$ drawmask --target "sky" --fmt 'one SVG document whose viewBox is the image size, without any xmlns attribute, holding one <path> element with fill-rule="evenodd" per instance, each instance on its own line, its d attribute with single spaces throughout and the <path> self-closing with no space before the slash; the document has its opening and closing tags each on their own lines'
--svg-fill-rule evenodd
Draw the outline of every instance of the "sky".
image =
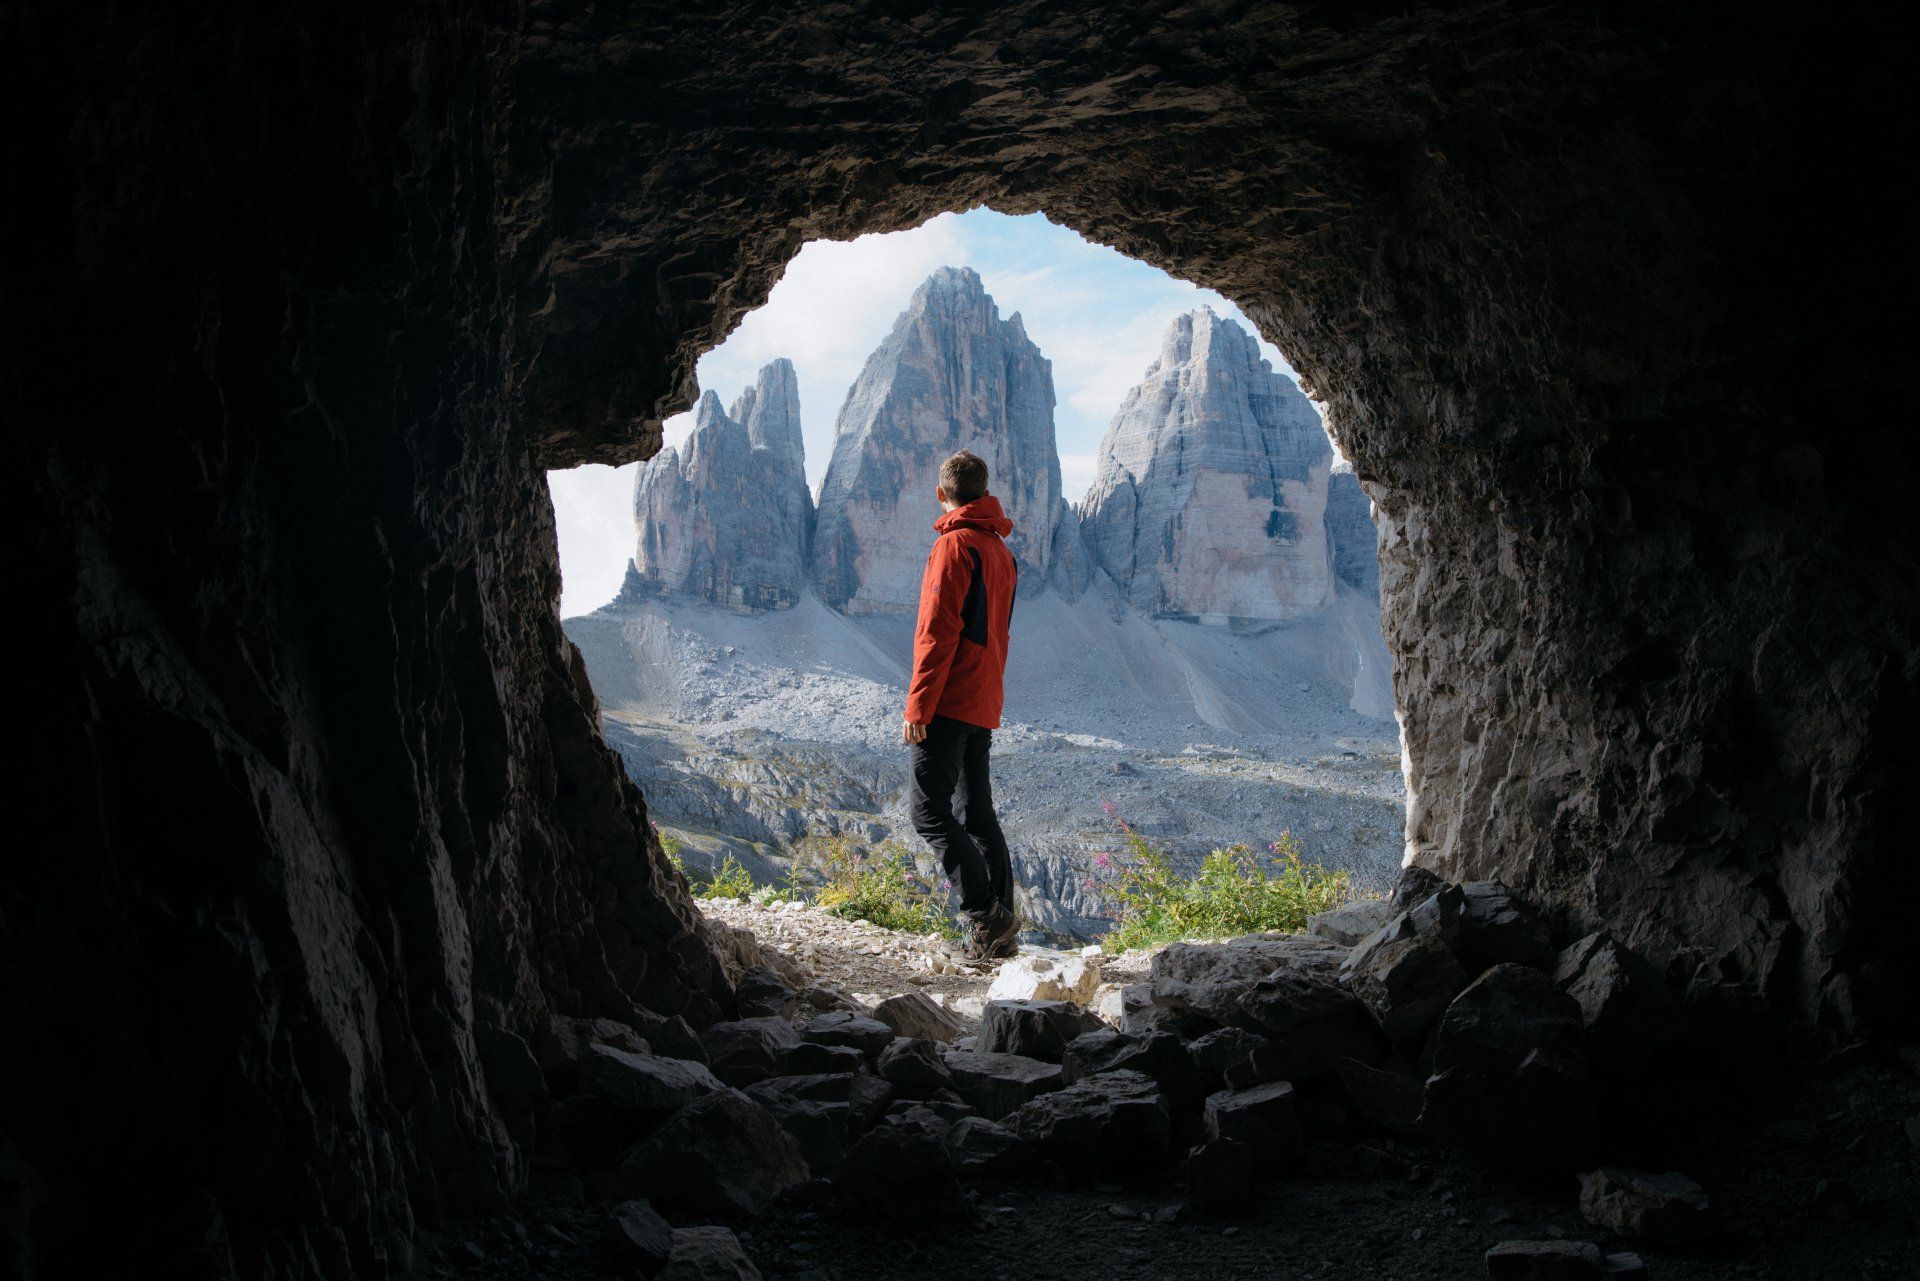
<svg viewBox="0 0 1920 1281">
<path fill-rule="evenodd" d="M 785 355 L 797 369 L 808 479 L 817 493 L 831 455 L 837 414 L 867 357 L 882 342 L 922 281 L 941 265 L 972 267 L 1004 317 L 1020 312 L 1029 336 L 1052 363 L 1064 493 L 1076 501 L 1093 481 L 1098 444 L 1112 417 L 1159 351 L 1160 336 L 1176 315 L 1204 304 L 1257 333 L 1241 312 L 1219 295 L 1086 239 L 1035 214 L 1012 218 L 983 208 L 960 214 L 943 214 L 912 230 L 863 236 L 849 242 L 813 241 L 802 247 L 765 303 L 697 363 L 697 380 L 729 406 L 768 361 Z M 588 612 L 614 597 L 622 581 L 633 544 L 631 496 L 638 463 L 619 468 L 592 466 L 549 473 L 563 577 L 562 616 Z M 692 414 L 680 414 L 664 423 L 666 446 L 681 444 L 692 431 Z M 1260 349 L 1278 371 L 1295 376 L 1280 351 L 1262 339 Z"/>
</svg>

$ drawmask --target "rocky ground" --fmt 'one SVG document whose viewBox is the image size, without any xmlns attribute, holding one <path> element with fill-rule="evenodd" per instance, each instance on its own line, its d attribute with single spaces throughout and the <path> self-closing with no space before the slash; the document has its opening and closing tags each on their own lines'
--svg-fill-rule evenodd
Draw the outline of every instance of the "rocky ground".
<svg viewBox="0 0 1920 1281">
<path fill-rule="evenodd" d="M 1103 903 L 1084 885 L 1087 862 L 1117 839 L 1105 805 L 1178 858 L 1196 859 L 1212 847 L 1240 842 L 1262 845 L 1290 831 L 1311 860 L 1351 873 L 1360 889 L 1383 890 L 1401 863 L 1405 806 L 1397 733 L 1391 716 L 1362 715 L 1352 704 L 1359 634 L 1378 627 L 1372 604 L 1344 590 L 1338 608 L 1319 618 L 1247 632 L 1102 612 L 1086 599 L 1071 604 L 1046 591 L 1019 607 L 1004 726 L 994 736 L 995 799 L 1013 854 L 1023 916 L 1038 928 L 1031 942 L 1084 942 L 1101 934 Z M 704 870 L 730 854 L 764 883 L 778 883 L 808 838 L 845 837 L 868 844 L 891 840 L 927 860 L 904 810 L 906 755 L 898 730 L 912 620 L 844 617 L 807 597 L 795 608 L 751 617 L 684 602 L 650 600 L 567 620 L 601 702 L 605 734 L 647 796 L 654 819 L 681 840 L 689 867 Z"/>
<path fill-rule="evenodd" d="M 794 1183 L 755 1214 L 673 1214 L 674 1231 L 607 1175 L 561 1172 L 550 1158 L 516 1213 L 427 1234 L 417 1271 L 438 1278 L 658 1277 L 658 1281 L 1104 1281 L 1108 1278 L 1457 1278 L 1864 1279 L 1920 1277 L 1920 1048 L 1876 1052 L 1845 1046 L 1732 1073 L 1677 1112 L 1650 1082 L 1644 1111 L 1661 1119 L 1649 1151 L 1710 1209 L 1684 1205 L 1686 1231 L 1654 1230 L 1643 1198 L 1637 1219 L 1588 1204 L 1574 1176 L 1506 1172 L 1426 1135 L 1373 1125 L 1318 1126 L 1236 1206 L 1208 1205 L 1195 1164 L 1077 1165 L 1059 1155 L 1084 1149 L 1044 1139 L 1057 1159 L 999 1177 L 933 1180 L 905 1148 L 860 1177 L 857 1147 L 833 1179 Z M 953 968 L 932 941 L 835 918 L 811 906 L 702 901 L 746 1004 L 787 1002 L 802 1037 L 781 1054 L 859 1054 L 820 1047 L 873 1020 L 952 1018 L 948 1028 L 908 1027 L 951 1041 L 940 1053 L 957 1073 L 975 1049 L 1050 1051 L 1019 1039 L 1062 1012 L 1043 1001 L 1000 1001 L 983 1025 L 982 1005 L 996 981 L 1017 986 L 1049 973 L 1134 1034 L 1082 1036 L 1067 1048 L 1068 1063 L 1096 1046 L 1144 1045 L 1171 1010 L 1190 1020 L 1227 990 L 1248 991 L 1235 955 L 1295 956 L 1302 976 L 1330 937 L 1167 949 L 1157 957 L 1054 954 L 1031 948 L 1004 966 Z M 744 1070 L 724 1027 L 700 1036 L 715 1070 L 743 1083 L 780 1068 Z M 1561 952 L 1561 981 L 1590 996 L 1595 948 L 1589 943 Z M 1588 1250 L 1553 1273 L 1490 1263 L 1502 1253 Z M 924 1106 L 896 1100 L 875 1135 L 933 1123 Z M 1534 927 L 1494 895 L 1505 948 Z M 709 1139 L 655 1154 L 703 1171 Z M 1520 1073 L 1503 1101 L 1523 1111 L 1539 1100 Z M 888 1060 L 920 1042 L 896 1038 L 878 1060 L 881 1074 L 906 1080 Z M 764 1081 L 746 1095 L 778 1110 L 779 1081 Z M 1592 1054 L 1603 1055 L 1612 1037 L 1604 1019 L 1589 1028 Z M 1503 1012 L 1506 1035 L 1528 1038 L 1526 1014 Z M 1314 928 L 1339 937 L 1364 922 L 1341 917 Z M 609 1237 L 620 1204 L 639 1226 Z M 1508 964 L 1485 973 L 1482 984 L 1526 971 Z M 634 1242 L 651 1239 L 658 1257 L 636 1261 Z M 1184 1052 L 1205 1065 L 1205 1037 Z M 566 1058 L 542 1044 L 547 1071 Z M 1617 984 L 1602 1005 L 1627 999 Z M 925 1015 L 922 995 L 946 1013 Z M 674 1037 L 655 1031 L 655 1053 Z M 580 1086 L 594 1084 L 583 1056 Z"/>
<path fill-rule="evenodd" d="M 864 921 L 847 921 L 811 904 L 792 902 L 758 905 L 736 899 L 714 898 L 696 900 L 708 919 L 750 932 L 759 944 L 791 959 L 817 982 L 831 986 L 870 1008 L 890 996 L 918 991 L 954 1014 L 967 1031 L 975 1031 L 998 966 L 968 967 L 955 963 L 937 938 L 881 928 Z M 1100 971 L 1093 1006 L 1116 1000 L 1123 986 L 1145 980 L 1152 952 L 1141 950 L 1110 957 L 1091 945 L 1083 954 Z M 1028 955 L 1044 955 L 1045 949 L 1027 947 Z"/>
</svg>

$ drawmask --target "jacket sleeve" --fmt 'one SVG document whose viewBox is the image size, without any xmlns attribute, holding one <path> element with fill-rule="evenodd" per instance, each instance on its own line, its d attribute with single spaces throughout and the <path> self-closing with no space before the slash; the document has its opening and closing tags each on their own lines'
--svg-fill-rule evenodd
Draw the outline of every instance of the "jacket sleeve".
<svg viewBox="0 0 1920 1281">
<path fill-rule="evenodd" d="M 965 558 L 961 554 L 958 539 L 942 535 L 934 544 L 923 578 L 914 646 L 914 662 L 906 699 L 905 720 L 917 724 L 929 723 L 937 711 L 962 631 L 962 606 L 968 586 Z"/>
</svg>

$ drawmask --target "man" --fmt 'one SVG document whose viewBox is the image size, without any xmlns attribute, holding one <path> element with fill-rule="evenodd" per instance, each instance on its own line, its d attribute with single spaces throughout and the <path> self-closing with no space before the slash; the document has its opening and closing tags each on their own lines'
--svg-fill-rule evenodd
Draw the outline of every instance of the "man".
<svg viewBox="0 0 1920 1281">
<path fill-rule="evenodd" d="M 923 577 L 915 640 L 914 664 L 905 707 L 903 737 L 910 746 L 910 812 L 916 829 L 940 858 L 950 880 L 959 888 L 963 936 L 956 950 L 968 962 L 1014 956 L 1019 922 L 1013 911 L 1010 856 L 993 808 L 989 775 L 990 732 L 999 726 L 1017 567 L 1003 540 L 1013 527 L 997 500 L 987 492 L 988 468 L 980 457 L 962 450 L 943 462 L 934 496 L 945 512 L 933 525 L 938 534 Z"/>
</svg>

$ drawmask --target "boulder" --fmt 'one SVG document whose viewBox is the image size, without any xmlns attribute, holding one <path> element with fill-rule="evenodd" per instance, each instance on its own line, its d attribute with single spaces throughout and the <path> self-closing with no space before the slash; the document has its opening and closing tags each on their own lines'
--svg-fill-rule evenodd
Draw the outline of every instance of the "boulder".
<svg viewBox="0 0 1920 1281">
<path fill-rule="evenodd" d="M 1028 1142 L 1006 1126 L 984 1117 L 974 1116 L 958 1120 L 947 1135 L 947 1147 L 961 1179 L 1010 1179 L 1025 1173 L 1036 1161 L 1036 1153 Z"/>
<path fill-rule="evenodd" d="M 653 1136 L 628 1151 L 618 1170 L 634 1192 L 670 1209 L 690 1214 L 756 1217 L 765 1213 L 779 1194 L 808 1180 L 809 1171 L 793 1139 L 770 1111 L 740 1092 L 728 1090 L 696 1100 L 675 1113 Z"/>
<path fill-rule="evenodd" d="M 1022 953 L 1001 965 L 988 989 L 987 1000 L 1048 1000 L 1069 1001 L 1084 1006 L 1093 1000 L 1100 981 L 1100 965 L 1097 957 L 1055 952 Z"/>
<path fill-rule="evenodd" d="M 1449 884 L 1443 878 L 1424 868 L 1409 866 L 1401 870 L 1386 900 L 1389 917 L 1404 912 L 1443 889 Z"/>
<path fill-rule="evenodd" d="M 1594 1099 L 1586 1061 L 1581 1008 L 1542 972 L 1513 963 L 1494 966 L 1459 995 L 1441 1018 L 1435 1037 L 1432 1072 L 1425 1087 L 1421 1124 L 1440 1137 L 1496 1165 L 1512 1168 L 1554 1170 L 1577 1168 L 1589 1159 L 1594 1137 Z"/>
<path fill-rule="evenodd" d="M 800 1044 L 800 1033 L 786 1020 L 774 1016 L 714 1023 L 699 1034 L 708 1056 L 712 1072 L 728 1085 L 743 1086 L 774 1074 L 782 1052 Z"/>
<path fill-rule="evenodd" d="M 1155 955 L 1149 968 L 1153 1003 L 1186 1016 L 1221 1024 L 1246 1024 L 1246 1018 L 1239 1005 L 1239 997 L 1282 966 L 1340 965 L 1348 951 L 1323 940 L 1300 935 L 1266 934 L 1208 943 L 1175 942 Z"/>
<path fill-rule="evenodd" d="M 610 1208 L 603 1222 L 597 1246 L 599 1255 L 623 1271 L 650 1277 L 666 1264 L 672 1253 L 672 1227 L 644 1199 L 622 1201 Z"/>
<path fill-rule="evenodd" d="M 1383 1051 L 1369 1008 L 1344 985 L 1340 966 L 1323 953 L 1290 959 L 1240 995 L 1238 1003 L 1243 1015 L 1267 1034 L 1267 1044 L 1256 1049 L 1252 1071 L 1262 1079 L 1310 1080 L 1333 1077 L 1341 1060 L 1352 1058 L 1373 1062 Z"/>
<path fill-rule="evenodd" d="M 948 1051 L 944 1060 L 956 1092 L 983 1115 L 996 1120 L 1004 1117 L 1034 1097 L 1060 1088 L 1064 1085 L 1061 1066 L 1023 1057 L 976 1051 Z"/>
<path fill-rule="evenodd" d="M 1064 1088 L 1041 1095 L 1022 1105 L 1009 1119 L 1008 1126 L 1068 1173 L 1139 1175 L 1154 1171 L 1166 1160 L 1172 1123 L 1166 1098 L 1154 1080 L 1139 1072 L 1116 1071 L 1088 1077 Z"/>
<path fill-rule="evenodd" d="M 660 1056 L 687 1060 L 710 1066 L 708 1054 L 697 1033 L 684 1018 L 676 1015 L 649 1024 L 645 1031 L 646 1043 Z"/>
<path fill-rule="evenodd" d="M 1384 925 L 1394 914 L 1384 899 L 1367 899 L 1353 902 L 1325 912 L 1310 915 L 1307 919 L 1307 933 L 1339 945 L 1349 947 L 1355 946 Z"/>
<path fill-rule="evenodd" d="M 1102 1029 L 1081 1035 L 1069 1044 L 1063 1056 L 1063 1079 L 1068 1085 L 1098 1073 L 1125 1070 L 1140 1072 L 1154 1079 L 1165 1093 L 1175 1117 L 1196 1113 L 1207 1091 L 1207 1082 L 1195 1065 L 1186 1045 L 1174 1033 L 1162 1032 L 1139 1036 Z"/>
<path fill-rule="evenodd" d="M 880 1056 L 876 1069 L 883 1078 L 898 1086 L 919 1087 L 935 1090 L 951 1088 L 953 1082 L 937 1042 L 924 1039 L 897 1037 Z"/>
<path fill-rule="evenodd" d="M 1688 1243 L 1713 1233 L 1716 1218 L 1703 1187 L 1678 1173 L 1655 1174 L 1616 1167 L 1602 1167 L 1580 1176 L 1581 1189 L 1579 1203 L 1582 1216 L 1591 1224 L 1625 1237 L 1666 1245 Z"/>
<path fill-rule="evenodd" d="M 1408 915 L 1402 914 L 1354 949 L 1345 965 L 1344 980 L 1350 991 L 1365 1004 L 1383 1034 L 1392 1042 L 1422 1037 L 1457 994 L 1466 987 L 1469 979 L 1450 948 L 1435 934 L 1414 934 Z"/>
<path fill-rule="evenodd" d="M 736 987 L 735 997 L 738 1016 L 742 1019 L 765 1017 L 790 1018 L 799 1007 L 798 994 L 774 971 L 764 966 L 756 966 L 748 969 Z"/>
<path fill-rule="evenodd" d="M 1191 1060 L 1207 1085 L 1216 1088 L 1228 1083 L 1229 1070 L 1250 1068 L 1256 1051 L 1268 1044 L 1265 1036 L 1237 1027 L 1223 1027 L 1204 1034 L 1188 1044 L 1187 1049 Z M 1238 1084 L 1252 1084 L 1257 1082 L 1242 1081 Z"/>
<path fill-rule="evenodd" d="M 970 1207 L 961 1189 L 958 1172 L 947 1146 L 947 1126 L 921 1108 L 907 1115 L 887 1118 L 856 1142 L 834 1175 L 834 1191 L 843 1202 L 881 1225 L 894 1228 L 925 1227 L 930 1220 L 945 1220 Z"/>
<path fill-rule="evenodd" d="M 672 1250 L 667 1266 L 656 1276 L 656 1281 L 762 1281 L 762 1274 L 746 1256 L 737 1239 L 729 1229 L 717 1225 L 674 1229 L 672 1233 Z"/>
<path fill-rule="evenodd" d="M 1147 1034 L 1158 1031 L 1178 1032 L 1184 1019 L 1183 1012 L 1155 1004 L 1152 998 L 1152 988 L 1149 982 L 1125 985 L 1121 990 L 1119 1030 L 1132 1034 Z"/>
<path fill-rule="evenodd" d="M 861 1073 L 852 1078 L 850 1103 L 853 1109 L 853 1125 L 856 1133 L 865 1132 L 885 1114 L 895 1097 L 895 1088 L 892 1083 L 876 1075 Z"/>
<path fill-rule="evenodd" d="M 950 1089 L 923 1092 L 925 1097 L 912 1097 L 896 1096 L 888 1104 L 881 1119 L 907 1115 L 917 1110 L 924 1111 L 949 1126 L 966 1119 L 978 1117 L 978 1112 Z"/>
<path fill-rule="evenodd" d="M 1338 1074 L 1342 1084 L 1357 1110 L 1369 1121 L 1383 1128 L 1405 1133 L 1417 1133 L 1424 1104 L 1424 1082 L 1422 1077 L 1392 1068 L 1371 1066 L 1358 1060 L 1347 1060 L 1340 1064 Z"/>
<path fill-rule="evenodd" d="M 1504 885 L 1494 881 L 1464 882 L 1458 887 L 1462 898 L 1455 934 L 1455 946 L 1463 955 L 1487 964 L 1512 963 L 1549 968 L 1555 957 L 1550 930 Z"/>
<path fill-rule="evenodd" d="M 848 1103 L 855 1099 L 859 1077 L 854 1073 L 826 1073 L 820 1074 L 773 1077 L 764 1079 L 746 1087 L 747 1096 L 761 1102 L 775 1096 L 816 1101 Z"/>
<path fill-rule="evenodd" d="M 626 1051 L 603 1044 L 591 1044 L 578 1067 L 580 1090 L 603 1098 L 623 1110 L 666 1116 L 696 1099 L 726 1090 L 727 1086 L 702 1064 Z"/>
<path fill-rule="evenodd" d="M 610 1019 L 566 1018 L 551 1015 L 541 1026 L 533 1040 L 536 1059 L 550 1089 L 557 1094 L 566 1094 L 578 1089 L 580 1065 L 590 1046 L 601 1044 L 637 1055 L 646 1055 L 653 1052 L 646 1040 L 633 1028 Z"/>
<path fill-rule="evenodd" d="M 1605 933 L 1593 933 L 1562 950 L 1554 967 L 1554 980 L 1579 1004 L 1595 1060 L 1616 1072 L 1639 1073 L 1654 1054 L 1686 1033 L 1687 1017 L 1682 1004 L 1652 964 Z"/>
<path fill-rule="evenodd" d="M 1252 1200 L 1253 1147 L 1248 1143 L 1233 1139 L 1213 1139 L 1190 1150 L 1186 1165 L 1188 1204 L 1199 1215 L 1223 1215 L 1244 1209 Z"/>
<path fill-rule="evenodd" d="M 822 1045 L 848 1047 L 858 1050 L 870 1062 L 891 1043 L 896 1034 L 894 1026 L 878 1017 L 870 1017 L 862 1013 L 836 1011 L 818 1016 L 806 1024 L 800 1035 L 805 1041 Z"/>
<path fill-rule="evenodd" d="M 853 1103 L 849 1101 L 831 1101 L 802 1098 L 770 1092 L 751 1096 L 773 1116 L 793 1140 L 810 1171 L 815 1177 L 831 1175 L 845 1156 L 852 1142 Z"/>
<path fill-rule="evenodd" d="M 1068 1042 L 1082 1034 L 1104 1028 L 1101 1021 L 1079 1005 L 1060 1000 L 989 1000 L 983 1012 L 976 1048 L 986 1052 L 1011 1054 L 1060 1063 Z"/>
<path fill-rule="evenodd" d="M 803 1040 L 798 1044 L 780 1051 L 774 1064 L 777 1074 L 787 1076 L 851 1073 L 862 1070 L 866 1065 L 866 1059 L 860 1050 L 848 1045 L 832 1045 Z"/>
<path fill-rule="evenodd" d="M 888 997 L 875 1007 L 872 1017 L 887 1029 L 887 1035 L 868 1052 L 875 1056 L 897 1036 L 946 1042 L 951 1041 L 965 1030 L 961 1021 L 920 992 L 915 991 Z"/>
<path fill-rule="evenodd" d="M 1223 1090 L 1206 1098 L 1204 1116 L 1208 1140 L 1233 1139 L 1250 1145 L 1258 1169 L 1273 1170 L 1299 1149 L 1303 1135 L 1295 1110 L 1294 1088 L 1289 1082 L 1277 1081 L 1239 1090 Z"/>
</svg>

